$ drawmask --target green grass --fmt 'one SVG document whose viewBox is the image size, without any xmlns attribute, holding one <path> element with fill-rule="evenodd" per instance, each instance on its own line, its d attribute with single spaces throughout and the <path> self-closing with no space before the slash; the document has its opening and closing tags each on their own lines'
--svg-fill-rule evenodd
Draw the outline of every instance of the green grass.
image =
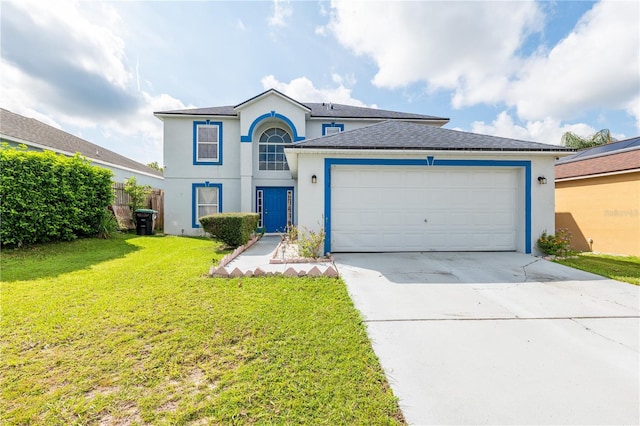
<svg viewBox="0 0 640 426">
<path fill-rule="evenodd" d="M 204 276 L 212 260 L 222 256 L 214 242 L 206 239 L 125 235 L 112 240 L 85 240 L 18 250 L 2 250 L 2 264 L 0 341 L 2 354 L 0 366 L 0 423 L 5 424 L 358 424 L 403 424 L 402 416 L 364 331 L 364 326 L 341 281 L 327 278 L 305 279 L 277 277 L 230 279 L 212 279 Z"/>
<path fill-rule="evenodd" d="M 637 285 L 640 285 L 640 257 L 626 256 L 616 256 L 600 254 L 586 253 L 580 253 L 577 258 L 557 259 L 555 261 L 564 265 L 579 269 L 617 280 Z"/>
</svg>

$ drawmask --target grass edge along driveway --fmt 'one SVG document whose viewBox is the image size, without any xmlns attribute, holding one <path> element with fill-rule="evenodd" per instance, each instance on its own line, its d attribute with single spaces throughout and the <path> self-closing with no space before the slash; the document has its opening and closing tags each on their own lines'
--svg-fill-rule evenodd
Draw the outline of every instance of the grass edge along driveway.
<svg viewBox="0 0 640 426">
<path fill-rule="evenodd" d="M 578 269 L 582 270 L 620 281 L 636 285 L 640 285 L 640 257 L 628 256 L 618 256 L 602 254 L 586 253 L 580 253 L 577 257 L 562 259 L 556 259 L 555 262 Z"/>
<path fill-rule="evenodd" d="M 270 277 L 215 280 L 204 276 L 212 260 L 223 257 L 212 240 L 194 238 L 122 235 L 112 240 L 84 240 L 2 252 L 1 313 L 0 424 L 285 424 L 404 424 L 404 420 L 367 337 L 363 324 L 347 293 L 345 283 L 336 279 Z"/>
</svg>

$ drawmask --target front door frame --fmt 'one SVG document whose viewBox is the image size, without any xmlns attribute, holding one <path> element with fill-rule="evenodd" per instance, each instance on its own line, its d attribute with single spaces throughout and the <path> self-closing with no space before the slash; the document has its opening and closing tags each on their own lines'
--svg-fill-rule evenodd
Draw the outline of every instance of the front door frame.
<svg viewBox="0 0 640 426">
<path fill-rule="evenodd" d="M 265 233 L 273 233 L 286 232 L 288 227 L 293 225 L 294 211 L 294 186 L 256 186 L 256 211 L 259 215 L 258 229 L 263 229 Z M 269 195 L 273 195 L 277 192 L 283 192 L 284 196 L 281 200 L 275 200 Z M 270 210 L 273 214 L 276 208 L 275 214 L 264 218 L 268 215 Z M 274 202 L 279 204 L 277 206 L 273 205 Z M 267 193 L 272 190 L 272 194 Z"/>
</svg>

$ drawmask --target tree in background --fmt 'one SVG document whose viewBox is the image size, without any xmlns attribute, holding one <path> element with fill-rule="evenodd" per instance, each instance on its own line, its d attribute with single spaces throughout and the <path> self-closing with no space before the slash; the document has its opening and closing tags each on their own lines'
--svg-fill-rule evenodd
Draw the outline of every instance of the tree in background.
<svg viewBox="0 0 640 426">
<path fill-rule="evenodd" d="M 161 172 L 163 172 L 163 168 L 159 166 L 158 162 L 156 161 L 155 161 L 148 164 L 146 165 L 149 167 L 153 169 L 157 170 Z"/>
<path fill-rule="evenodd" d="M 132 176 L 125 181 L 125 186 L 124 191 L 129 195 L 130 199 L 130 206 L 132 213 L 133 220 L 136 221 L 135 212 L 137 209 L 141 209 L 147 207 L 146 202 L 147 195 L 151 193 L 152 188 L 148 185 L 139 185 L 136 178 Z"/>
<path fill-rule="evenodd" d="M 603 129 L 588 137 L 582 137 L 572 132 L 567 132 L 563 134 L 561 141 L 562 145 L 570 148 L 579 149 L 589 148 L 610 143 L 616 141 L 616 139 L 611 137 L 609 129 Z"/>
</svg>

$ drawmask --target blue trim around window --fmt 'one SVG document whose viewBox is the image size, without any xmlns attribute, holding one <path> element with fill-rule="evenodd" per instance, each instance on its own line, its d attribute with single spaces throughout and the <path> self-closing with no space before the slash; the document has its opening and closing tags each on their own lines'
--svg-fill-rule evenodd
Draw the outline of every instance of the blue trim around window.
<svg viewBox="0 0 640 426">
<path fill-rule="evenodd" d="M 292 121 L 287 117 L 274 111 L 272 111 L 256 118 L 253 122 L 250 127 L 247 135 L 241 136 L 241 142 L 245 142 L 249 143 L 252 142 L 252 138 L 256 127 L 262 121 L 269 118 L 276 118 L 281 120 L 289 126 L 293 133 L 293 142 L 303 141 L 306 138 L 303 136 L 299 136 L 296 128 Z"/>
<path fill-rule="evenodd" d="M 206 181 L 202 183 L 192 183 L 192 228 L 201 228 L 201 227 L 198 221 L 197 213 L 198 207 L 196 203 L 197 195 L 197 188 L 204 187 L 214 187 L 218 188 L 218 212 L 223 212 L 222 205 L 222 184 L 212 183 Z"/>
<path fill-rule="evenodd" d="M 532 226 L 531 222 L 532 218 L 531 207 L 532 207 L 531 190 L 531 161 L 525 160 L 458 160 L 436 159 L 432 156 L 429 156 L 425 159 L 377 159 L 355 158 L 325 158 L 325 168 L 324 172 L 325 178 L 324 204 L 325 232 L 326 231 L 324 253 L 331 252 L 331 167 L 335 165 L 366 165 L 389 166 L 428 166 L 473 167 L 522 167 L 525 172 L 525 253 L 530 254 L 532 249 L 531 230 Z"/>
<path fill-rule="evenodd" d="M 326 134 L 326 129 L 328 128 L 332 128 L 336 127 L 341 129 L 339 130 L 343 133 L 345 124 L 332 122 L 330 123 L 323 123 L 322 126 L 322 136 L 325 136 Z"/>
<path fill-rule="evenodd" d="M 214 122 L 214 121 L 207 120 L 205 121 L 193 121 L 193 165 L 222 165 L 223 153 L 223 123 L 218 121 Z M 200 125 L 214 125 L 218 126 L 218 161 L 198 161 L 197 155 L 198 151 L 197 132 L 197 127 Z"/>
</svg>

